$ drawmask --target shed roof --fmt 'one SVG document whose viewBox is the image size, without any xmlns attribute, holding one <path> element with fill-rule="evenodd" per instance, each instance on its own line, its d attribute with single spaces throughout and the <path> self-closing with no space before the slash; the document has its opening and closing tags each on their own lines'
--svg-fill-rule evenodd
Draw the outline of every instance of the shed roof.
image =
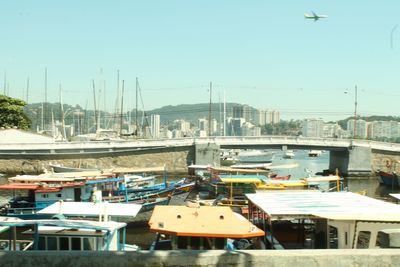
<svg viewBox="0 0 400 267">
<path fill-rule="evenodd" d="M 254 194 L 245 194 L 249 201 L 268 214 L 272 219 L 277 220 L 286 216 L 299 216 L 310 217 L 314 216 L 331 219 L 340 220 L 357 220 L 380 221 L 400 221 L 400 206 L 395 204 L 376 199 L 350 192 L 331 192 L 309 191 L 276 191 L 274 192 L 258 192 Z"/>
<path fill-rule="evenodd" d="M 140 210 L 143 205 L 132 203 L 113 203 L 101 202 L 97 203 L 89 202 L 65 202 L 59 201 L 37 212 L 40 214 L 62 214 L 68 216 L 97 216 L 102 215 L 122 217 L 136 217 Z"/>
</svg>

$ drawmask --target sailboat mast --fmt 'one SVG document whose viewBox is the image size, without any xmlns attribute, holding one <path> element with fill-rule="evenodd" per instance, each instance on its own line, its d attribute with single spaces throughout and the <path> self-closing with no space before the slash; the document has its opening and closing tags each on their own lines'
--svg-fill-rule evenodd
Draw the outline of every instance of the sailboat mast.
<svg viewBox="0 0 400 267">
<path fill-rule="evenodd" d="M 122 85 L 121 100 L 121 107 L 120 122 L 120 136 L 122 136 L 123 120 L 123 104 L 124 88 L 124 80 L 122 80 Z"/>
<path fill-rule="evenodd" d="M 62 90 L 61 83 L 59 86 L 60 96 L 60 108 L 61 116 L 62 130 L 63 140 L 66 140 L 65 122 L 64 113 L 63 105 Z"/>
<path fill-rule="evenodd" d="M 136 132 L 136 137 L 138 137 L 138 132 L 139 134 L 138 127 L 138 79 L 136 76 L 136 97 L 135 112 L 135 116 Z"/>
<path fill-rule="evenodd" d="M 224 103 L 223 110 L 224 108 L 223 115 L 223 136 L 226 136 L 226 100 L 225 89 L 224 92 Z"/>
<path fill-rule="evenodd" d="M 42 130 L 45 130 L 46 125 L 47 121 L 47 66 L 45 69 L 45 89 L 44 87 L 45 91 L 45 96 L 43 110 L 43 117 L 44 119 L 42 123 Z"/>
<path fill-rule="evenodd" d="M 97 110 L 96 99 L 95 84 L 93 79 L 92 82 L 93 91 L 94 103 L 94 121 L 95 127 L 96 133 L 98 129 L 97 120 Z"/>
<path fill-rule="evenodd" d="M 212 82 L 210 82 L 210 89 L 209 87 L 210 95 L 209 110 L 209 124 L 208 135 L 210 138 L 211 134 L 211 129 L 212 121 L 211 123 L 212 116 L 211 111 L 212 113 L 211 109 L 212 101 Z"/>
</svg>

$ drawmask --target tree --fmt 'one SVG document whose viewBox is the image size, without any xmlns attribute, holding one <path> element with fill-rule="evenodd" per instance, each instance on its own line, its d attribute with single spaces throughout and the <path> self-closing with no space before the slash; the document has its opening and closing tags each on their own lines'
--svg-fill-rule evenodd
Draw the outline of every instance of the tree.
<svg viewBox="0 0 400 267">
<path fill-rule="evenodd" d="M 26 130 L 30 129 L 31 122 L 25 114 L 23 110 L 24 107 L 27 103 L 21 100 L 12 98 L 4 95 L 0 95 L 0 126 L 5 128 L 10 127 L 15 127 Z"/>
</svg>

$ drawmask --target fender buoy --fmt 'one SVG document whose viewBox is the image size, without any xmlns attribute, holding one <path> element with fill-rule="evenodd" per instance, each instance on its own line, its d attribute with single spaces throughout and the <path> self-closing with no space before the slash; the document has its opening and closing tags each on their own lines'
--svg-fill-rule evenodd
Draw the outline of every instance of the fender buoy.
<svg viewBox="0 0 400 267">
<path fill-rule="evenodd" d="M 391 164 L 389 160 L 387 160 L 386 163 L 386 167 L 389 168 L 391 167 Z"/>
</svg>

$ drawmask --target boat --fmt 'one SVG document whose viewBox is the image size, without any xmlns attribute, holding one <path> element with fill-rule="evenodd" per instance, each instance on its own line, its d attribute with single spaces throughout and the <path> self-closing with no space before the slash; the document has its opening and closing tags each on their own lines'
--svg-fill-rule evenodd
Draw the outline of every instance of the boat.
<svg viewBox="0 0 400 267">
<path fill-rule="evenodd" d="M 384 185 L 388 187 L 395 188 L 399 188 L 400 186 L 399 178 L 395 172 L 391 172 L 379 171 L 377 173 L 378 180 L 381 185 Z"/>
<path fill-rule="evenodd" d="M 293 159 L 295 156 L 295 155 L 293 150 L 286 150 L 283 155 L 283 158 L 289 159 Z"/>
<path fill-rule="evenodd" d="M 125 244 L 126 223 L 110 221 L 103 221 L 99 222 L 95 221 L 59 219 L 37 220 L 23 220 L 18 218 L 6 217 L 0 217 L 0 232 L 9 232 L 12 237 L 8 240 L 1 240 L 2 250 L 25 251 L 35 250 L 44 251 L 117 251 L 138 250 L 139 246 Z M 25 236 L 24 240 L 18 240 L 16 234 L 15 228 L 22 228 L 22 235 Z M 25 228 L 32 228 L 27 230 Z"/>
<path fill-rule="evenodd" d="M 249 218 L 267 226 L 265 239 L 268 248 L 277 249 L 355 249 L 376 249 L 380 247 L 378 240 L 381 231 L 400 228 L 400 206 L 395 204 L 350 192 L 325 192 L 308 190 L 295 192 L 279 191 L 259 192 L 251 194 L 246 194 L 249 204 L 248 214 Z"/>
<path fill-rule="evenodd" d="M 75 172 L 95 171 L 97 171 L 100 169 L 94 168 L 90 168 L 74 167 L 70 167 L 59 164 L 53 164 L 51 163 L 48 165 L 51 170 L 55 173 Z"/>
<path fill-rule="evenodd" d="M 322 151 L 320 150 L 309 150 L 308 155 L 310 157 L 317 157 L 321 155 L 322 153 Z"/>
<path fill-rule="evenodd" d="M 241 215 L 232 211 L 230 207 L 224 207 L 202 206 L 198 203 L 187 203 L 187 206 L 156 206 L 148 223 L 151 232 L 157 233 L 157 237 L 150 250 L 183 250 L 181 249 L 200 250 L 225 249 L 229 250 L 259 248 L 259 243 L 265 233 L 260 229 Z"/>
<path fill-rule="evenodd" d="M 237 160 L 241 163 L 271 163 L 274 155 L 274 151 L 262 150 L 240 150 L 237 156 Z"/>
</svg>

